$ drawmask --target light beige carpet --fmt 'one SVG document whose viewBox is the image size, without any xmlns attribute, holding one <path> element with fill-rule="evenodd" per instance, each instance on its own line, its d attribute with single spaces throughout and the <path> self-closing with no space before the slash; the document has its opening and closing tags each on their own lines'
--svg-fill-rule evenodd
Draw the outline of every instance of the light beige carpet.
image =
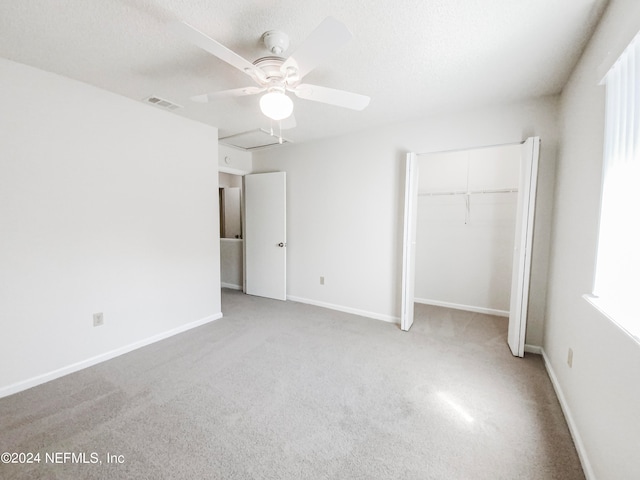
<svg viewBox="0 0 640 480">
<path fill-rule="evenodd" d="M 554 479 L 571 480 L 584 478 L 572 440 L 540 357 L 531 354 L 522 359 L 513 358 L 505 345 L 506 319 L 416 305 L 417 319 L 410 333 L 401 332 L 397 325 L 291 302 L 277 302 L 225 290 L 221 320 L 19 394 L 0 399 L 0 452 L 40 452 L 41 463 L 26 465 L 0 464 L 1 479 L 49 478 L 54 479 L 464 479 Z M 45 454 L 85 454 L 87 463 L 45 463 Z M 110 458 L 124 463 L 107 463 L 107 453 Z"/>
</svg>

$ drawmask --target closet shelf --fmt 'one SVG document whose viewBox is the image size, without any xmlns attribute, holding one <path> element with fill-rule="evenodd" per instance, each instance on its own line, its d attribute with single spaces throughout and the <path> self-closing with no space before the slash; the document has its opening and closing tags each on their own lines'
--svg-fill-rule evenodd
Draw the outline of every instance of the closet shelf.
<svg viewBox="0 0 640 480">
<path fill-rule="evenodd" d="M 417 196 L 431 196 L 454 195 L 468 195 L 485 194 L 508 193 L 514 193 L 518 192 L 518 188 L 508 188 L 504 189 L 496 189 L 478 190 L 468 191 L 464 190 L 454 191 L 446 191 L 440 192 L 436 191 L 432 192 L 419 192 Z"/>
</svg>

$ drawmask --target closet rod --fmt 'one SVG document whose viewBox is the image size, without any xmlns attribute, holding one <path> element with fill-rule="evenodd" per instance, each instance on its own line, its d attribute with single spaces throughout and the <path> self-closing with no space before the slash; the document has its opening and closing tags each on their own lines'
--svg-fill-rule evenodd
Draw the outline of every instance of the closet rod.
<svg viewBox="0 0 640 480">
<path fill-rule="evenodd" d="M 491 190 L 462 191 L 429 192 L 419 192 L 417 196 L 430 196 L 453 195 L 463 195 L 484 194 L 507 193 L 514 193 L 518 192 L 518 189 L 493 189 Z"/>
<path fill-rule="evenodd" d="M 428 155 L 448 153 L 469 151 L 490 148 L 512 146 L 519 145 L 523 145 L 526 141 L 527 140 L 523 141 L 499 144 L 471 147 L 459 149 L 454 149 L 438 151 L 431 151 L 427 152 L 417 153 L 416 156 Z"/>
</svg>

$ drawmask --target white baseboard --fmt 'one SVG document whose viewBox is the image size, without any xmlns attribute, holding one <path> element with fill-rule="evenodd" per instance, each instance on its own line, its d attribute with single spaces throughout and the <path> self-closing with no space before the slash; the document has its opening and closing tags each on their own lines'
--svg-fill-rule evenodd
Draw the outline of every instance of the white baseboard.
<svg viewBox="0 0 640 480">
<path fill-rule="evenodd" d="M 509 317 L 509 311 L 467 305 L 441 301 L 429 299 L 414 298 L 414 302 L 417 303 L 438 306 L 460 310 L 468 311 L 485 314 L 500 316 L 505 317 Z"/>
<path fill-rule="evenodd" d="M 223 313 L 218 313 L 206 317 L 144 339 L 81 361 L 26 380 L 20 381 L 2 388 L 0 388 L 0 398 L 8 396 L 75 372 L 114 358 L 124 354 L 189 330 L 219 319 L 223 317 Z"/>
<path fill-rule="evenodd" d="M 376 313 L 344 306 L 324 302 L 305 298 L 287 295 L 287 300 L 308 304 L 321 307 L 352 314 L 392 323 L 399 323 L 400 319 L 398 317 Z"/>
<path fill-rule="evenodd" d="M 587 455 L 585 448 L 569 407 L 552 366 L 543 348 L 540 348 L 546 370 L 551 381 L 566 420 L 576 448 L 585 476 L 587 480 L 597 480 Z"/>
<path fill-rule="evenodd" d="M 221 288 L 226 288 L 236 290 L 241 290 L 244 288 L 240 285 L 233 284 L 222 282 L 221 283 Z"/>
<path fill-rule="evenodd" d="M 542 347 L 533 345 L 525 344 L 524 349 L 525 353 L 529 353 L 541 355 L 542 353 Z"/>
</svg>

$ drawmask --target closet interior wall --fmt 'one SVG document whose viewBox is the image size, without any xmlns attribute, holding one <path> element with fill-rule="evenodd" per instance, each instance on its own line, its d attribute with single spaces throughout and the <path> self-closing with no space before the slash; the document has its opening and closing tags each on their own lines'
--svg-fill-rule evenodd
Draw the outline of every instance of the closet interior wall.
<svg viewBox="0 0 640 480">
<path fill-rule="evenodd" d="M 517 207 L 521 146 L 517 144 L 453 152 L 425 154 L 418 156 L 419 181 L 418 192 L 415 302 L 497 315 L 508 316 Z"/>
</svg>

